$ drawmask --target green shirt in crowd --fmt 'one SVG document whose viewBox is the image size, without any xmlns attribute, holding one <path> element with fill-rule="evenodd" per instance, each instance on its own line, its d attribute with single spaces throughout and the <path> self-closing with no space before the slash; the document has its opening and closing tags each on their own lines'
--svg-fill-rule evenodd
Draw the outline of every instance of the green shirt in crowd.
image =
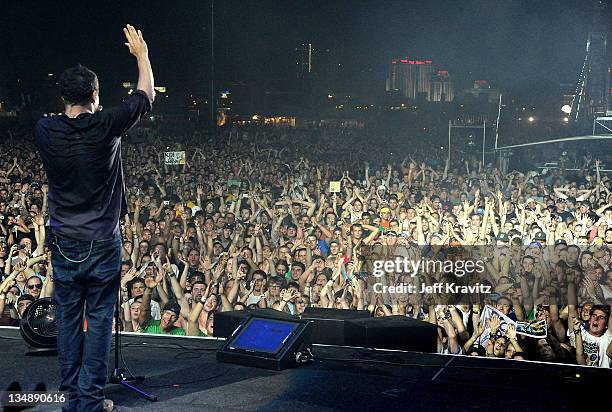
<svg viewBox="0 0 612 412">
<path fill-rule="evenodd" d="M 160 326 L 160 320 L 151 319 L 150 321 L 145 324 L 141 326 L 141 332 L 145 333 L 156 334 L 163 334 L 176 335 L 185 336 L 186 335 L 185 331 L 181 328 L 175 327 L 169 332 L 165 332 Z"/>
</svg>

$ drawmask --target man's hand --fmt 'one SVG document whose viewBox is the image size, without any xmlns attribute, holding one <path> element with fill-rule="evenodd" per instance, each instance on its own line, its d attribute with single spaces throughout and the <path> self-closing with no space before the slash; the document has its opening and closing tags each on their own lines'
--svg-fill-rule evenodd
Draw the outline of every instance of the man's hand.
<svg viewBox="0 0 612 412">
<path fill-rule="evenodd" d="M 132 26 L 128 24 L 123 30 L 126 37 L 127 43 L 125 43 L 129 50 L 131 54 L 135 56 L 137 59 L 144 58 L 148 58 L 148 50 L 147 45 L 143 38 L 141 31 L 136 29 Z"/>
<path fill-rule="evenodd" d="M 147 277 L 149 278 L 145 278 L 145 284 L 148 289 L 155 289 L 158 285 L 158 284 L 154 278 Z"/>
</svg>

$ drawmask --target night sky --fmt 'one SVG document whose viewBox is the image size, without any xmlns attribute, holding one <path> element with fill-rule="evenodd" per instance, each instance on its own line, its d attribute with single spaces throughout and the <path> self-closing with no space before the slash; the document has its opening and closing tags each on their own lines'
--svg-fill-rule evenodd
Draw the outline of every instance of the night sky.
<svg viewBox="0 0 612 412">
<path fill-rule="evenodd" d="M 311 42 L 316 47 L 332 48 L 337 53 L 354 83 L 367 83 L 382 92 L 391 57 L 407 55 L 432 58 L 437 68 L 445 68 L 466 84 L 478 78 L 487 79 L 503 90 L 517 93 L 541 86 L 575 82 L 583 58 L 590 13 L 587 0 L 380 0 L 358 1 L 281 0 L 275 1 L 215 0 L 218 80 L 255 82 L 290 78 L 294 64 L 293 50 L 300 42 Z M 141 29 L 148 43 L 157 83 L 182 92 L 204 90 L 208 84 L 209 22 L 209 1 L 102 1 L 96 2 L 50 1 L 18 1 L 4 2 L 0 19 L 0 74 L 8 78 L 18 76 L 30 85 L 79 61 L 98 73 L 103 87 L 117 87 L 125 80 L 136 80 L 136 67 L 123 42 L 122 26 L 128 22 Z"/>
</svg>

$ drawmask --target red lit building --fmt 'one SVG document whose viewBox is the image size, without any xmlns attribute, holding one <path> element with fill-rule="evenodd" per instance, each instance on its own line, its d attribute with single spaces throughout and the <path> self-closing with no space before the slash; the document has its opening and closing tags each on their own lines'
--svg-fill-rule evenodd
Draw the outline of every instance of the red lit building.
<svg viewBox="0 0 612 412">
<path fill-rule="evenodd" d="M 414 60 L 407 58 L 393 59 L 391 62 L 390 74 L 387 80 L 386 91 L 400 91 L 402 95 L 406 98 L 414 101 L 419 100 L 430 100 L 431 78 L 434 71 L 432 60 Z"/>
<path fill-rule="evenodd" d="M 431 79 L 429 100 L 433 102 L 452 102 L 454 99 L 454 89 L 452 80 L 449 74 L 448 70 L 438 70 L 433 74 Z"/>
</svg>

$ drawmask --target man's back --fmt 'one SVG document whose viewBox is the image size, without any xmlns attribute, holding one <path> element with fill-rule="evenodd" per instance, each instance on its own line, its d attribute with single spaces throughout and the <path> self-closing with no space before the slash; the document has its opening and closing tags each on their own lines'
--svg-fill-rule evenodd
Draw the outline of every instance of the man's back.
<svg viewBox="0 0 612 412">
<path fill-rule="evenodd" d="M 106 239 L 111 237 L 118 227 L 120 216 L 126 212 L 126 208 L 121 160 L 121 142 L 120 135 L 136 123 L 151 107 L 148 97 L 142 91 L 137 91 L 120 105 L 114 108 L 92 114 L 84 113 L 72 119 L 64 115 L 43 118 L 37 123 L 35 135 L 49 183 L 49 207 L 52 231 L 67 237 L 82 240 Z"/>
</svg>

